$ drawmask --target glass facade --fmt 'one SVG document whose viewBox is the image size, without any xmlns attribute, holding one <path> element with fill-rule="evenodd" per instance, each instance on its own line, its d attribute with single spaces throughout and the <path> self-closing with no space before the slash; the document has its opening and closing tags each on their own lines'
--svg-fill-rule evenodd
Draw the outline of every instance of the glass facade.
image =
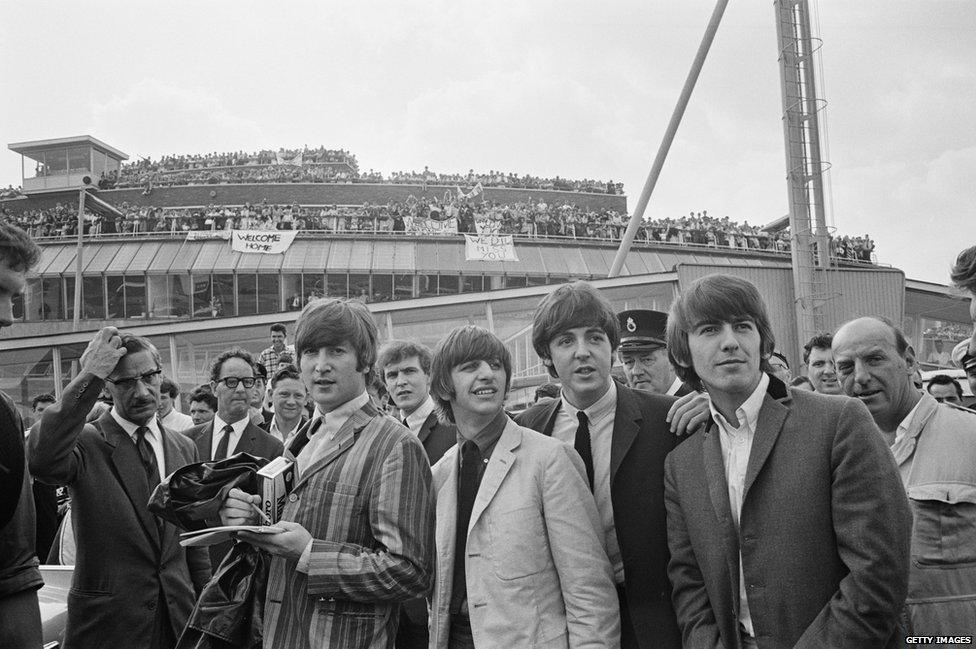
<svg viewBox="0 0 976 649">
<path fill-rule="evenodd" d="M 465 296 L 443 297 L 440 304 L 424 307 L 411 306 L 410 302 L 378 304 L 374 316 L 381 342 L 393 337 L 422 343 L 432 348 L 450 331 L 459 325 L 472 324 L 492 330 L 505 342 L 513 357 L 513 379 L 534 384 L 548 380 L 546 371 L 531 345 L 532 315 L 539 301 L 548 291 L 544 287 L 522 290 L 532 294 L 506 298 L 497 293 L 482 293 L 473 300 Z M 209 367 L 218 354 L 233 346 L 243 347 L 256 356 L 269 345 L 270 318 L 264 323 L 229 326 L 207 317 L 203 322 L 163 324 L 170 332 L 157 336 L 158 324 L 150 339 L 159 349 L 165 373 L 179 384 L 184 395 L 199 385 L 209 381 Z M 0 351 L 0 386 L 24 409 L 34 394 L 55 390 L 54 353 L 60 354 L 60 374 L 57 381 L 63 386 L 77 373 L 79 360 L 88 342 L 57 343 L 57 337 L 46 336 L 35 348 Z M 671 281 L 661 284 L 621 286 L 600 290 L 617 308 L 652 307 L 665 310 L 674 291 Z M 233 296 L 223 290 L 228 276 L 194 277 L 193 304 L 209 305 L 213 295 L 221 298 L 222 308 L 234 308 Z M 146 283 L 134 288 L 127 277 L 105 277 L 106 290 L 121 295 L 107 308 L 128 310 L 129 294 L 135 292 L 136 297 L 145 295 Z M 148 289 L 151 296 L 165 289 L 174 295 L 174 286 L 189 286 L 189 278 L 148 276 Z M 295 287 L 301 278 L 303 292 L 322 280 L 322 275 L 291 275 L 285 284 Z M 262 295 L 265 288 L 278 299 L 279 283 L 264 285 L 257 279 L 258 305 L 271 303 Z M 289 342 L 293 342 L 295 310 L 282 312 L 280 320 L 289 328 Z M 532 396 L 532 388 L 519 388 L 510 395 L 510 405 Z M 151 297 L 154 311 L 158 313 L 175 307 Z M 240 298 L 238 306 L 251 298 Z"/>
</svg>

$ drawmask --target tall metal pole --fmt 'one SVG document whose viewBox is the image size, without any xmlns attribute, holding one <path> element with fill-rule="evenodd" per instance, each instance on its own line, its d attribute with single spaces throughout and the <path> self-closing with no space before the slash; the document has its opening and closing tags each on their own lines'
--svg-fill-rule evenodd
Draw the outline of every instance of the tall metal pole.
<svg viewBox="0 0 976 649">
<path fill-rule="evenodd" d="M 83 257 L 83 232 L 86 190 L 83 188 L 79 190 L 79 202 L 78 213 L 77 236 L 76 263 L 73 308 L 73 318 L 72 331 L 78 331 L 80 323 Z"/>
<path fill-rule="evenodd" d="M 673 140 L 686 108 L 728 2 L 728 0 L 717 0 L 716 4 L 688 75 L 674 110 L 663 139 L 653 163 L 636 206 L 607 277 L 617 277 L 620 272 L 659 176 Z"/>
</svg>

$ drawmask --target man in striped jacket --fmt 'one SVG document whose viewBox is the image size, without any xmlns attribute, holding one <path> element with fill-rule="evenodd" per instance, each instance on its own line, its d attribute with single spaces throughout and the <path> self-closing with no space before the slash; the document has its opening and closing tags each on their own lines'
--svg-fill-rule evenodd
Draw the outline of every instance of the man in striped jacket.
<svg viewBox="0 0 976 649">
<path fill-rule="evenodd" d="M 264 647 L 279 649 L 332 647 L 346 649 L 393 649 L 400 603 L 427 593 L 433 562 L 434 513 L 430 471 L 423 445 L 404 426 L 374 409 L 364 388 L 376 358 L 376 327 L 368 310 L 362 303 L 325 299 L 311 302 L 297 321 L 296 348 L 301 374 L 317 407 L 314 417 L 286 448 L 284 456 L 297 462 L 296 480 L 277 524 L 284 532 L 273 534 L 240 533 L 240 538 L 274 554 L 266 595 Z M 220 514 L 225 524 L 257 523 L 252 506 L 259 498 L 234 489 Z"/>
</svg>

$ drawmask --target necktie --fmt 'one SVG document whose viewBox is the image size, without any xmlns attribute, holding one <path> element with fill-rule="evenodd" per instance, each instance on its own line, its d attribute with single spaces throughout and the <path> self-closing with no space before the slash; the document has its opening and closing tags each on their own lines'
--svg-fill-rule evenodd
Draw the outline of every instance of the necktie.
<svg viewBox="0 0 976 649">
<path fill-rule="evenodd" d="M 593 491 L 594 479 L 594 472 L 592 452 L 588 418 L 584 411 L 578 411 L 577 415 L 579 423 L 575 436 L 574 447 L 582 459 L 585 466 L 588 481 L 591 492 Z"/>
<path fill-rule="evenodd" d="M 461 445 L 461 463 L 459 471 L 457 523 L 456 531 L 454 565 L 452 587 L 451 612 L 456 613 L 460 611 L 461 604 L 466 598 L 465 559 L 466 539 L 474 502 L 479 488 L 479 471 L 481 460 L 480 452 L 475 442 L 468 440 Z"/>
<path fill-rule="evenodd" d="M 233 427 L 229 424 L 222 429 L 223 435 L 218 445 L 214 454 L 213 461 L 217 461 L 225 459 L 227 455 L 229 440 L 230 436 L 233 431 Z"/>
<path fill-rule="evenodd" d="M 147 477 L 150 491 L 151 493 L 160 482 L 158 465 L 156 456 L 145 434 L 149 432 L 148 427 L 141 426 L 136 429 L 137 440 L 136 445 Z"/>
</svg>

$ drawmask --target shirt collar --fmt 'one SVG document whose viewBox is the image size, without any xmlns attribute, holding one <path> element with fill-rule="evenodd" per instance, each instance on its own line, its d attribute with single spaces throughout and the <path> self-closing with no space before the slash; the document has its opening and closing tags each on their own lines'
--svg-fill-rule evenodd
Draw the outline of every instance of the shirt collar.
<svg viewBox="0 0 976 649">
<path fill-rule="evenodd" d="M 277 425 L 277 417 L 273 415 L 269 429 L 269 433 L 280 438 L 280 439 L 285 440 L 300 427 L 303 422 L 303 420 L 301 416 L 297 419 L 294 426 L 288 430 L 281 430 Z"/>
<path fill-rule="evenodd" d="M 423 424 L 434 409 L 433 399 L 428 395 L 424 402 L 415 410 L 410 414 L 405 417 L 408 427 L 413 431 L 417 431 Z"/>
<path fill-rule="evenodd" d="M 762 371 L 760 380 L 753 393 L 735 411 L 740 427 L 747 425 L 750 430 L 755 431 L 759 413 L 762 406 L 769 383 L 769 376 Z M 733 428 L 719 411 L 715 407 L 710 397 L 709 406 L 713 419 L 726 431 L 733 430 Z"/>
<path fill-rule="evenodd" d="M 320 431 L 326 430 L 332 433 L 336 432 L 341 426 L 353 413 L 361 408 L 370 401 L 368 393 L 364 390 L 360 395 L 348 401 L 327 413 L 323 413 L 317 403 L 312 424 L 315 425 L 317 419 L 324 419 L 323 423 L 314 428 L 310 426 L 309 430 L 313 435 Z"/>
<path fill-rule="evenodd" d="M 666 393 L 666 395 L 674 396 L 681 387 L 683 383 L 679 377 L 676 377 Z"/>
<path fill-rule="evenodd" d="M 241 435 L 249 422 L 249 417 L 245 415 L 245 417 L 231 424 L 230 424 L 233 430 L 233 434 L 237 435 Z M 213 432 L 222 432 L 228 424 L 217 415 L 215 414 L 213 421 Z"/>
<path fill-rule="evenodd" d="M 594 424 L 615 411 L 617 398 L 617 392 L 616 381 L 610 379 L 610 384 L 606 392 L 593 404 L 590 407 L 583 409 L 590 423 Z M 563 394 L 562 399 L 562 404 L 568 414 L 575 420 L 580 409 L 571 404 Z"/>
<path fill-rule="evenodd" d="M 141 426 L 123 418 L 114 405 L 110 412 L 113 418 L 125 431 L 134 441 L 136 437 L 136 431 Z M 152 417 L 145 425 L 149 430 L 152 436 L 161 440 L 161 434 L 158 425 L 158 421 L 156 417 Z"/>
<path fill-rule="evenodd" d="M 912 409 L 899 425 L 896 430 L 896 432 L 894 444 L 898 444 L 906 435 L 910 433 L 915 418 L 924 399 L 921 397 Z"/>
<path fill-rule="evenodd" d="M 500 409 L 494 418 L 471 438 L 477 445 L 482 457 L 486 457 L 490 455 L 491 451 L 497 443 L 505 428 L 509 420 L 508 416 L 504 409 Z M 457 438 L 459 448 L 468 438 L 461 435 L 459 430 Z"/>
</svg>

